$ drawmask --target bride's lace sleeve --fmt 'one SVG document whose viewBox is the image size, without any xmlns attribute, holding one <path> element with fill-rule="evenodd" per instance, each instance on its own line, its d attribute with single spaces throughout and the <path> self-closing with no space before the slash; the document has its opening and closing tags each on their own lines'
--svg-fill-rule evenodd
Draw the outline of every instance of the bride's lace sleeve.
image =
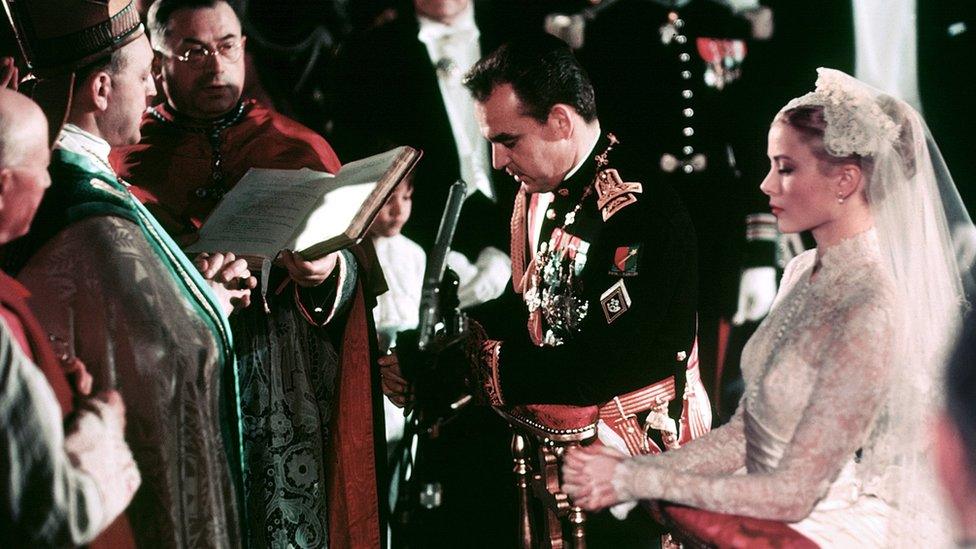
<svg viewBox="0 0 976 549">
<path fill-rule="evenodd" d="M 864 442 L 887 387 L 887 351 L 891 345 L 891 315 L 886 302 L 875 301 L 853 306 L 829 324 L 815 345 L 819 345 L 819 369 L 809 402 L 777 468 L 772 471 L 742 475 L 696 473 L 677 470 L 672 466 L 679 463 L 678 456 L 666 467 L 650 460 L 628 460 L 619 465 L 613 482 L 619 494 L 626 499 L 661 499 L 718 512 L 791 522 L 805 519 L 847 461 Z M 685 453 L 694 452 L 695 446 L 689 445 Z M 717 455 L 721 450 L 711 449 Z"/>
<path fill-rule="evenodd" d="M 679 449 L 656 455 L 640 456 L 633 459 L 635 463 L 640 462 L 661 468 L 697 474 L 710 474 L 731 473 L 745 466 L 745 440 L 742 402 L 728 423 L 711 431 L 701 438 L 692 441 Z M 806 264 L 812 262 L 814 251 L 808 251 L 790 261 L 785 268 L 777 294 L 774 300 L 774 308 L 796 281 L 797 273 L 803 271 Z"/>
<path fill-rule="evenodd" d="M 678 449 L 661 454 L 635 457 L 632 461 L 636 463 L 644 463 L 659 468 L 698 474 L 713 474 L 734 472 L 745 465 L 745 438 L 741 403 L 739 409 L 729 422 L 699 438 L 690 442 Z"/>
</svg>

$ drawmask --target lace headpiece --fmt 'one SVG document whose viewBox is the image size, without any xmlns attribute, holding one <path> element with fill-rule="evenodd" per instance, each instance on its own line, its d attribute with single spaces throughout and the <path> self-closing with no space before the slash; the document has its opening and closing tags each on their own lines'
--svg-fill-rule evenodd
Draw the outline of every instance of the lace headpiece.
<svg viewBox="0 0 976 549">
<path fill-rule="evenodd" d="M 842 158 L 857 154 L 863 157 L 873 156 L 884 146 L 891 146 L 899 136 L 900 128 L 890 116 L 879 106 L 874 97 L 859 81 L 842 72 L 831 69 L 819 68 L 815 91 L 791 100 L 780 112 L 799 107 L 810 106 L 819 106 L 823 107 L 826 124 L 824 139 L 824 148 L 830 155 Z"/>
</svg>

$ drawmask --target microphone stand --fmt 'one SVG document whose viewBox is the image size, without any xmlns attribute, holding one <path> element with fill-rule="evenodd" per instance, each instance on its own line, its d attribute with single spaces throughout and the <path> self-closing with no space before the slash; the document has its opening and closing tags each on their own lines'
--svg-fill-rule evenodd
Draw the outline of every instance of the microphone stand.
<svg viewBox="0 0 976 549">
<path fill-rule="evenodd" d="M 445 404 L 439 381 L 443 376 L 439 374 L 436 362 L 440 351 L 458 343 L 467 331 L 467 317 L 460 309 L 457 293 L 459 285 L 458 275 L 447 267 L 447 260 L 466 193 L 466 184 L 460 179 L 451 185 L 433 248 L 429 252 L 424 276 L 415 346 L 407 334 L 401 333 L 398 337 L 401 349 L 414 356 L 416 364 L 401 360 L 404 376 L 410 381 L 414 391 L 414 402 L 404 412 L 407 419 L 403 436 L 395 452 L 398 475 L 398 491 L 391 524 L 393 531 L 392 547 L 412 547 L 411 542 L 422 544 L 422 540 L 411 540 L 408 533 L 411 526 L 423 522 L 426 514 L 441 505 L 441 485 L 428 474 L 425 465 L 426 449 L 439 435 L 441 428 L 452 420 L 456 412 L 472 399 L 467 393 Z"/>
</svg>

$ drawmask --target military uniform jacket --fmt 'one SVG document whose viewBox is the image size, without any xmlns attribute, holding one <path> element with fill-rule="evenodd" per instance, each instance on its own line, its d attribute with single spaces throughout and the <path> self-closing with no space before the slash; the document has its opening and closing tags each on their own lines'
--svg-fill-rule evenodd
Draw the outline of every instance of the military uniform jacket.
<svg viewBox="0 0 976 549">
<path fill-rule="evenodd" d="M 656 184 L 641 166 L 614 162 L 615 151 L 602 156 L 610 162 L 601 168 L 595 154 L 608 148 L 608 138 L 602 138 L 580 169 L 557 190 L 542 225 L 534 274 L 530 264 L 524 296 L 530 312 L 528 337 L 485 345 L 489 376 L 485 381 L 489 398 L 494 404 L 555 403 L 582 405 L 601 404 L 618 395 L 636 390 L 675 374 L 681 383 L 695 336 L 696 276 L 696 250 L 693 226 L 679 198 L 668 186 Z"/>
</svg>

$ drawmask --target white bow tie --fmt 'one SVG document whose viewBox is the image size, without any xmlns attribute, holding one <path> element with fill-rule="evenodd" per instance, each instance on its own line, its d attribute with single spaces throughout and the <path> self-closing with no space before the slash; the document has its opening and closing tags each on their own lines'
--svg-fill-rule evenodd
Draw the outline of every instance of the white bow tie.
<svg viewBox="0 0 976 549">
<path fill-rule="evenodd" d="M 418 39 L 425 43 L 435 43 L 445 41 L 455 41 L 475 39 L 480 36 L 478 29 L 473 23 L 462 23 L 456 26 L 451 26 L 430 20 L 426 20 L 422 18 L 420 30 L 418 34 Z"/>
</svg>

